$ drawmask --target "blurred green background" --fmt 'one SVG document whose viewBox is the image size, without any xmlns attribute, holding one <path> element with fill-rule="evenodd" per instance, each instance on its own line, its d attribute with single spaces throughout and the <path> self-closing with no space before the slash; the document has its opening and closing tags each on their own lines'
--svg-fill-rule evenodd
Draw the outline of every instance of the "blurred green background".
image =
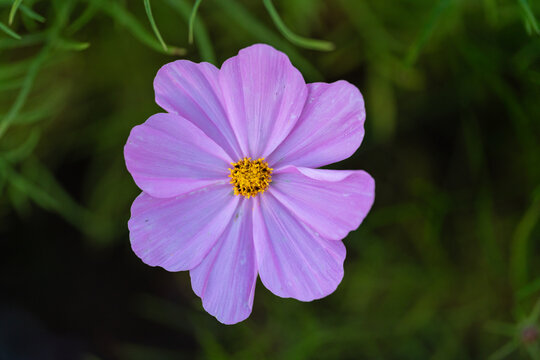
<svg viewBox="0 0 540 360">
<path fill-rule="evenodd" d="M 152 16 L 168 50 L 156 38 L 144 1 L 123 0 L 0 1 L 0 359 L 424 359 L 540 359 L 539 325 L 540 303 L 540 32 L 535 15 L 540 16 L 539 0 L 275 0 L 274 20 L 268 10 L 269 1 L 205 0 L 200 5 L 194 25 L 194 44 L 187 41 L 192 0 L 152 0 Z M 365 96 L 367 113 L 366 136 L 356 155 L 329 168 L 366 169 L 378 182 L 375 205 L 362 226 L 345 240 L 348 252 L 344 280 L 334 294 L 313 303 L 277 298 L 258 283 L 252 316 L 241 324 L 226 327 L 204 312 L 186 273 L 171 273 L 144 265 L 131 251 L 127 228 L 130 205 L 139 192 L 125 168 L 122 149 L 131 128 L 160 110 L 154 102 L 152 80 L 161 65 L 179 58 L 220 64 L 244 47 L 261 41 L 287 53 L 309 82 L 344 79 L 356 85 Z M 304 47 L 314 44 L 294 37 L 275 24 L 276 16 L 295 34 L 333 42 L 334 51 L 319 51 Z"/>
</svg>

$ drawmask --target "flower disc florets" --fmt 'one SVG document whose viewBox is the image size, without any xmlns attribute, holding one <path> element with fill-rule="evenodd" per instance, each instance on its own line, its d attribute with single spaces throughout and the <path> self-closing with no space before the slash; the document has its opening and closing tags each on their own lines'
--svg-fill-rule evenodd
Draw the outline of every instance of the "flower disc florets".
<svg viewBox="0 0 540 360">
<path fill-rule="evenodd" d="M 230 182 L 233 186 L 235 195 L 241 195 L 247 198 L 249 198 L 265 191 L 268 187 L 271 181 L 272 168 L 269 167 L 267 162 L 262 158 L 255 160 L 251 160 L 251 158 L 245 157 L 244 158 L 235 163 L 231 163 L 232 168 L 229 168 L 231 181 Z"/>
</svg>

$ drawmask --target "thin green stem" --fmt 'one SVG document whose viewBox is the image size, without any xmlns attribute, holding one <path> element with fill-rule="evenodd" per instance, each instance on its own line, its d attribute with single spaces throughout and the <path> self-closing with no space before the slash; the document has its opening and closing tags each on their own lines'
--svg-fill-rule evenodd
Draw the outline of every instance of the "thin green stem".
<svg viewBox="0 0 540 360">
<path fill-rule="evenodd" d="M 144 0 L 144 4 L 146 13 L 150 23 L 155 35 L 165 51 L 167 52 L 168 50 L 167 46 L 162 37 L 157 26 L 153 16 L 150 4 L 150 0 Z"/>
<path fill-rule="evenodd" d="M 15 15 L 17 11 L 17 10 L 22 2 L 22 0 L 15 0 L 10 10 L 8 24 L 11 25 L 13 21 Z"/>
<path fill-rule="evenodd" d="M 20 40 L 21 38 L 21 36 L 17 34 L 17 33 L 12 30 L 7 26 L 1 22 L 0 23 L 0 30 L 4 31 L 7 34 L 15 39 Z"/>
<path fill-rule="evenodd" d="M 294 44 L 304 48 L 322 51 L 331 51 L 335 49 L 334 43 L 322 40 L 312 39 L 300 36 L 292 32 L 284 23 L 278 13 L 271 0 L 262 0 L 275 25 L 282 34 L 287 39 Z"/>
<path fill-rule="evenodd" d="M 29 7 L 24 5 L 25 4 L 21 4 L 20 7 L 21 11 L 30 18 L 39 22 L 43 23 L 47 20 L 44 17 L 34 11 Z"/>
</svg>

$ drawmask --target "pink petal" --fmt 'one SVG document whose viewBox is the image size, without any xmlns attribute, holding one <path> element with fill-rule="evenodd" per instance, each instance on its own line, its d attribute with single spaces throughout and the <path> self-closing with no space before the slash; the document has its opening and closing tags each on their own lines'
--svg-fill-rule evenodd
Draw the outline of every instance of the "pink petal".
<svg viewBox="0 0 540 360">
<path fill-rule="evenodd" d="M 218 76 L 219 70 L 211 64 L 207 63 L 198 64 L 185 60 L 179 60 L 163 66 L 158 72 L 154 81 L 154 86 L 157 104 L 170 113 L 178 114 L 193 123 L 209 137 L 222 147 L 230 156 L 236 160 L 240 158 L 239 146 L 221 102 Z"/>
<path fill-rule="evenodd" d="M 187 194 L 167 199 L 152 198 L 144 192 L 136 198 L 131 209 L 131 218 L 128 223 L 132 248 L 142 261 L 151 266 L 160 266 L 169 271 L 179 271 L 192 269 L 200 263 L 221 235 L 230 221 L 238 203 L 238 197 L 231 195 L 230 185 L 221 185 L 201 189 Z"/>
<path fill-rule="evenodd" d="M 151 116 L 144 124 L 134 127 L 131 132 L 124 150 L 126 164 L 136 183 L 143 191 L 154 197 L 170 197 L 185 193 L 218 182 L 227 183 L 231 159 L 222 149 L 199 129 L 191 123 L 177 115 L 161 113 Z"/>
<path fill-rule="evenodd" d="M 279 170 L 274 173 L 272 183 L 269 189 L 273 196 L 277 199 L 296 216 L 322 237 L 333 240 L 341 240 L 351 231 L 356 229 L 367 215 L 374 201 L 375 191 L 375 183 L 372 177 L 364 171 L 347 171 L 298 168 L 291 166 Z"/>
<path fill-rule="evenodd" d="M 251 313 L 255 289 L 257 274 L 253 240 L 251 201 L 247 200 L 242 200 L 235 213 L 229 225 L 205 259 L 196 267 L 190 271 L 193 289 L 197 295 L 201 297 L 204 309 L 225 324 L 234 324 L 246 319 Z"/>
<path fill-rule="evenodd" d="M 330 241 L 323 238 L 301 223 L 294 215 L 269 193 L 254 199 L 253 221 L 254 229 L 254 239 L 259 275 L 264 285 L 272 292 L 281 297 L 291 297 L 303 301 L 309 301 L 323 297 L 333 292 L 341 281 L 343 274 L 343 263 L 346 253 L 344 245 L 341 241 Z"/>
<path fill-rule="evenodd" d="M 224 102 L 230 121 L 245 156 L 258 157 L 264 157 L 271 153 L 281 142 L 285 138 L 299 118 L 307 95 L 307 88 L 300 72 L 293 67 L 286 55 L 267 45 L 258 44 L 241 50 L 238 55 L 227 60 L 222 66 L 219 76 Z"/>
<path fill-rule="evenodd" d="M 365 110 L 362 95 L 356 87 L 345 81 L 339 81 L 331 84 L 323 83 L 308 84 L 308 95 L 306 103 L 300 118 L 290 134 L 267 159 L 274 168 L 281 164 L 301 166 L 313 168 L 333 163 L 347 158 L 353 154 L 360 145 L 364 135 Z"/>
</svg>

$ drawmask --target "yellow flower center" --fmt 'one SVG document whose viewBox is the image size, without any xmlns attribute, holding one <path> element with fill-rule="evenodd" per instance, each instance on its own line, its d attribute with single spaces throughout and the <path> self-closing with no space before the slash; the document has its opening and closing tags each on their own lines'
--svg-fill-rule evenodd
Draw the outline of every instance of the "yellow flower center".
<svg viewBox="0 0 540 360">
<path fill-rule="evenodd" d="M 235 163 L 231 163 L 232 168 L 229 168 L 231 181 L 230 182 L 233 186 L 235 195 L 241 195 L 247 198 L 249 198 L 265 191 L 268 187 L 271 181 L 272 168 L 269 167 L 267 162 L 262 158 L 255 160 L 251 160 L 251 158 L 244 157 L 244 158 Z"/>
</svg>

